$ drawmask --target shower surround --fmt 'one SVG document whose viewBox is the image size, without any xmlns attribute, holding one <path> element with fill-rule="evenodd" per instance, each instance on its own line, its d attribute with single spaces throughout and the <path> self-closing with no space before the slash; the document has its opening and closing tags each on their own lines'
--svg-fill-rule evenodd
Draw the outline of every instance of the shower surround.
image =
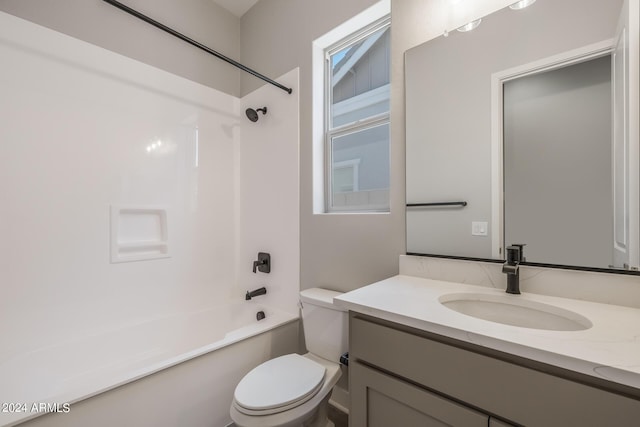
<svg viewBox="0 0 640 427">
<path fill-rule="evenodd" d="M 294 70 L 277 79 L 294 88 L 292 95 L 265 86 L 240 99 L 12 16 L 0 12 L 0 143 L 0 293 L 0 366 L 18 358 L 56 348 L 45 367 L 39 362 L 28 370 L 56 371 L 56 362 L 67 369 L 71 355 L 64 352 L 91 341 L 146 322 L 178 318 L 213 309 L 241 304 L 259 304 L 268 316 L 274 312 L 286 322 L 297 319 L 297 297 L 299 289 L 298 70 Z M 56 395 L 41 395 L 44 389 L 54 389 L 74 375 L 65 370 L 66 378 L 50 384 L 37 375 L 27 375 L 20 394 L 1 387 L 0 402 L 30 399 L 24 390 L 32 389 L 34 402 L 56 402 Z M 252 274 L 252 263 L 259 251 L 272 253 L 272 274 Z M 243 109 L 260 104 L 269 105 L 269 114 L 254 124 L 244 117 Z M 245 303 L 245 291 L 266 285 L 269 294 Z M 161 334 L 169 341 L 182 339 L 183 332 Z M 80 375 L 99 368 L 88 361 Z M 112 341 L 126 357 L 126 346 L 116 339 Z M 284 346 L 297 348 L 297 334 Z M 233 388 L 225 383 L 229 403 Z M 0 425 L 7 424 L 6 414 L 0 414 Z M 72 398 L 74 402 L 99 391 Z M 239 370 L 251 369 L 240 361 Z"/>
</svg>

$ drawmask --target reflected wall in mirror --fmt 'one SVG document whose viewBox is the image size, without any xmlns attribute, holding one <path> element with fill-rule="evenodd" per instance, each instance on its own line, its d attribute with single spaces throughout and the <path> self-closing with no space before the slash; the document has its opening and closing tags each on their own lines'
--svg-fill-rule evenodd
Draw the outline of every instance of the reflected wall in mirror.
<svg viewBox="0 0 640 427">
<path fill-rule="evenodd" d="M 638 266 L 638 74 L 637 53 L 629 54 L 629 41 L 637 50 L 638 0 L 537 0 L 532 6 L 521 10 L 506 8 L 483 18 L 478 28 L 469 32 L 450 32 L 406 52 L 406 124 L 407 204 L 467 201 L 467 206 L 407 207 L 407 253 L 503 260 L 504 245 L 524 242 L 527 262 L 598 268 L 634 268 Z M 629 22 L 629 1 L 634 22 Z"/>
</svg>

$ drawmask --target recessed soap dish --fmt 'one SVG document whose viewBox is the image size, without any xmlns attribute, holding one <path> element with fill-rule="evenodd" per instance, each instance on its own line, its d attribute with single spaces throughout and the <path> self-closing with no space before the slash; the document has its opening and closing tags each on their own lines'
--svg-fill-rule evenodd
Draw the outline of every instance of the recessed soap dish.
<svg viewBox="0 0 640 427">
<path fill-rule="evenodd" d="M 163 207 L 135 206 L 120 206 L 112 205 L 110 218 L 111 238 L 111 263 L 115 263 L 157 259 L 170 257 L 168 233 L 167 209 Z"/>
</svg>

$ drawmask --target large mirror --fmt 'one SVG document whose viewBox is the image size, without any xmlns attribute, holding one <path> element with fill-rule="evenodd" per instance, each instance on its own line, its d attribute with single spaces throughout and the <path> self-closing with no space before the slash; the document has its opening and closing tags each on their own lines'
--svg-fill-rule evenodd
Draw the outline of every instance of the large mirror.
<svg viewBox="0 0 640 427">
<path fill-rule="evenodd" d="M 538 0 L 526 8 L 508 7 L 483 18 L 473 31 L 452 31 L 406 52 L 407 253 L 486 259 L 504 259 L 505 246 L 523 243 L 526 262 L 580 267 L 635 270 L 638 266 L 638 116 L 629 116 L 629 102 L 637 104 L 637 82 L 629 83 L 629 75 L 637 77 L 637 54 L 628 52 L 629 5 L 623 0 Z"/>
</svg>

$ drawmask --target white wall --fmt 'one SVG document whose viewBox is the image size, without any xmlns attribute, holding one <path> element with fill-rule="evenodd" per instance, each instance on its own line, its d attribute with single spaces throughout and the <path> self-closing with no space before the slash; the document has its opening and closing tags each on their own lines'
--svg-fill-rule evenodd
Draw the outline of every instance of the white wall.
<svg viewBox="0 0 640 427">
<path fill-rule="evenodd" d="M 234 67 L 100 0 L 57 0 L 53 1 L 31 0 L 0 0 L 0 10 L 132 58 L 235 96 L 240 94 L 240 71 Z M 240 44 L 240 22 L 238 18 L 210 0 L 127 0 L 123 3 L 231 58 L 238 60 Z"/>
</svg>

